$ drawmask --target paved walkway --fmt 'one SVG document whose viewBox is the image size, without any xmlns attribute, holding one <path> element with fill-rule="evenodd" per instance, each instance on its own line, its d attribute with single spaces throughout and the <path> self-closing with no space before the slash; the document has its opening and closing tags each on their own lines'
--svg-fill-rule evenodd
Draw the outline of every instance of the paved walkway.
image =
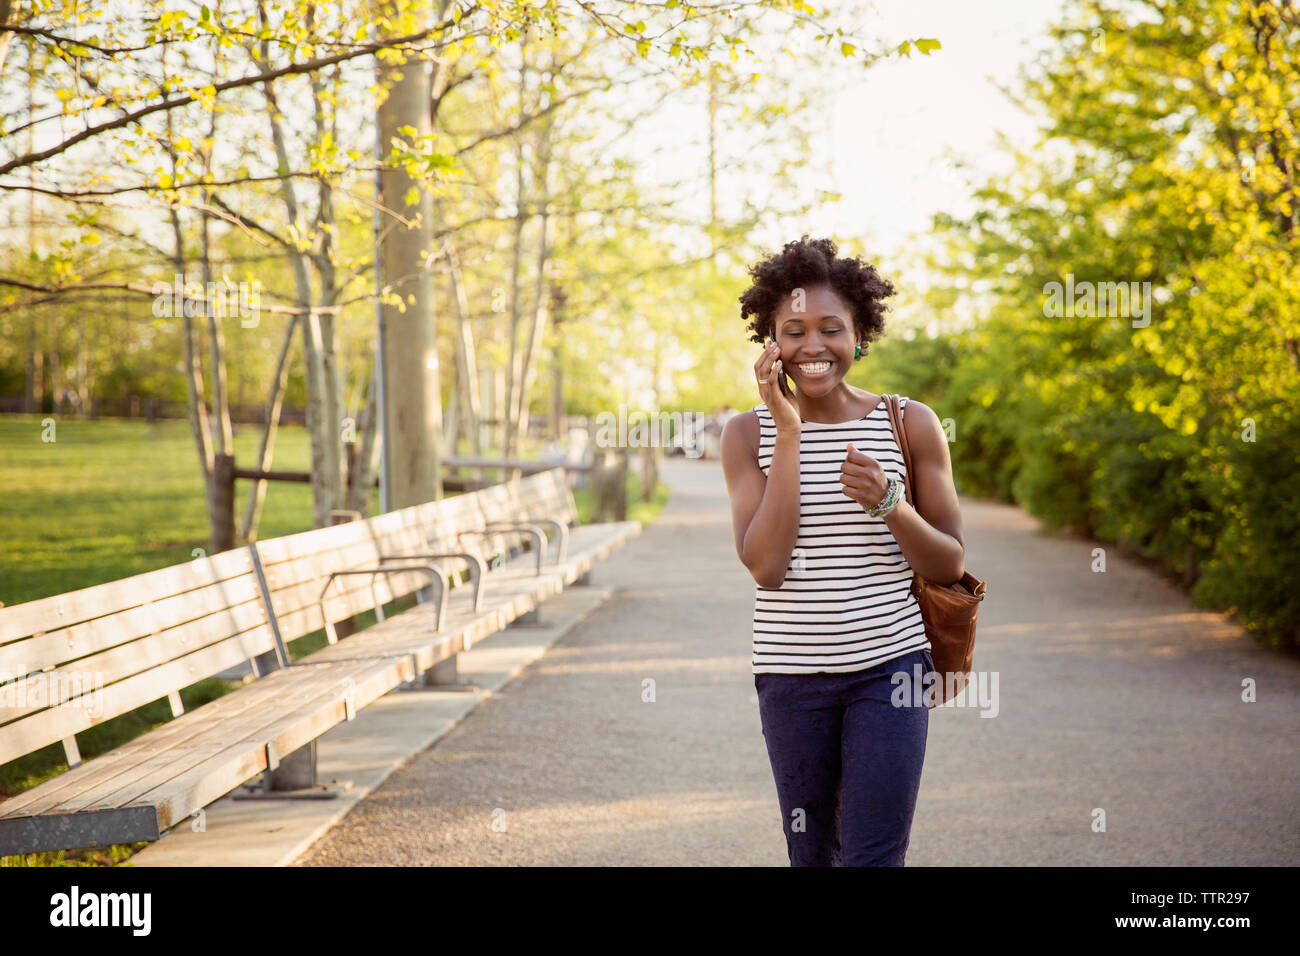
<svg viewBox="0 0 1300 956">
<path fill-rule="evenodd" d="M 969 568 L 989 582 L 978 633 L 976 668 L 997 674 L 996 717 L 990 700 L 934 711 L 907 865 L 1297 865 L 1300 857 L 1300 663 L 1257 648 L 1219 615 L 1194 610 L 1179 590 L 1111 550 L 1106 574 L 1091 572 L 1092 542 L 1036 533 L 1036 523 L 1016 508 L 962 499 Z M 514 680 L 478 705 L 450 733 L 399 769 L 299 858 L 298 865 L 788 865 L 776 797 L 760 727 L 749 661 L 753 582 L 735 555 L 725 485 L 718 462 L 669 459 L 663 473 L 674 497 L 657 522 L 593 571 L 593 582 L 616 592 Z M 1255 681 L 1257 702 L 1242 702 L 1242 680 Z M 1106 832 L 1093 831 L 1102 810 Z"/>
</svg>

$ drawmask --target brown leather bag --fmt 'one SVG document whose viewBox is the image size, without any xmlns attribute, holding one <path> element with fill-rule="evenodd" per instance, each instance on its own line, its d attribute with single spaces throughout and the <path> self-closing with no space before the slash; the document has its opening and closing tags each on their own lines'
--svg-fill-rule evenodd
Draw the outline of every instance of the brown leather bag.
<svg viewBox="0 0 1300 956">
<path fill-rule="evenodd" d="M 944 586 L 927 581 L 915 572 L 911 589 L 920 607 L 937 677 L 933 689 L 926 696 L 928 706 L 938 706 L 966 687 L 973 668 L 973 648 L 978 609 L 986 593 L 986 585 L 966 570 L 958 583 Z M 917 504 L 912 479 L 912 462 L 904 429 L 897 395 L 885 395 L 886 403 L 895 438 L 904 457 L 906 498 L 915 508 Z"/>
</svg>

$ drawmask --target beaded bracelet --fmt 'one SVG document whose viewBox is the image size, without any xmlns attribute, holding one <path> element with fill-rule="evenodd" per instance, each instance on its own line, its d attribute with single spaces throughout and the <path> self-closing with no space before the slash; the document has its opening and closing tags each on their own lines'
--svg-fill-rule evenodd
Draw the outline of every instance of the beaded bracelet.
<svg viewBox="0 0 1300 956">
<path fill-rule="evenodd" d="M 891 477 L 888 481 L 886 493 L 879 504 L 873 508 L 867 509 L 866 513 L 872 517 L 881 517 L 892 511 L 897 504 L 901 497 L 902 485 L 898 479 Z"/>
</svg>

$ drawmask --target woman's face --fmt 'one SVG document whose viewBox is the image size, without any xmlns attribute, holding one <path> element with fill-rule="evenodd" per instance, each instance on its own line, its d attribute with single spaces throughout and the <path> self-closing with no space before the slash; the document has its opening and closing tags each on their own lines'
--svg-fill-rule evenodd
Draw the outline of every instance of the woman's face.
<svg viewBox="0 0 1300 956">
<path fill-rule="evenodd" d="M 856 340 L 851 307 L 828 286 L 794 289 L 778 308 L 774 317 L 775 336 L 779 347 L 782 365 L 800 392 L 811 396 L 824 395 L 836 387 L 843 379 L 853 363 Z"/>
</svg>

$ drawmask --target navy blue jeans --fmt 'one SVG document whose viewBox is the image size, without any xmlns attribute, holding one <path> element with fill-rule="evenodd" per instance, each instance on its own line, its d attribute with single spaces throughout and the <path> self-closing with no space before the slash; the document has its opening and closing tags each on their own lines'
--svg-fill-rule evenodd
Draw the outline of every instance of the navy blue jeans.
<svg viewBox="0 0 1300 956">
<path fill-rule="evenodd" d="M 923 702 L 916 703 L 925 685 L 913 682 L 914 665 L 920 664 L 922 675 L 934 669 L 929 650 L 917 650 L 861 671 L 846 673 L 754 674 L 763 731 L 777 789 L 791 866 L 903 866 L 908 845 L 928 735 L 929 711 Z M 906 682 L 893 678 L 899 671 L 907 675 Z"/>
</svg>

